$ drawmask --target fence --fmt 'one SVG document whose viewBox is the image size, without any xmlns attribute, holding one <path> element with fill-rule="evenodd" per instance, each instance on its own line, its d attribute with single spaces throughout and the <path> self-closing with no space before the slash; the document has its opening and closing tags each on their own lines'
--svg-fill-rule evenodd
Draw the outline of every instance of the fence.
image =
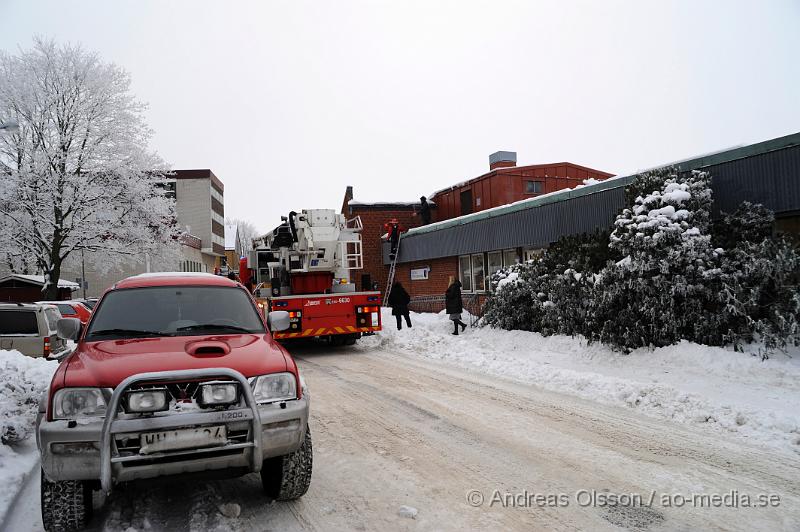
<svg viewBox="0 0 800 532">
<path fill-rule="evenodd" d="M 409 309 L 415 312 L 438 313 L 445 309 L 445 295 L 438 295 L 436 296 L 421 296 L 413 297 L 409 305 Z M 467 313 L 470 321 L 470 326 L 474 326 L 483 316 L 483 312 L 485 303 L 486 296 L 479 294 L 467 294 L 462 296 L 462 306 Z"/>
</svg>

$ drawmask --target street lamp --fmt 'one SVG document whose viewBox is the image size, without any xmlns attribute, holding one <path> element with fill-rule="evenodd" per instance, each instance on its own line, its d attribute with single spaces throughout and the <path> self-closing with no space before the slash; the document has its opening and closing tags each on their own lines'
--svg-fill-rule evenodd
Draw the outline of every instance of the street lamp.
<svg viewBox="0 0 800 532">
<path fill-rule="evenodd" d="M 15 121 L 9 121 L 7 122 L 0 123 L 0 131 L 5 132 L 11 133 L 15 133 L 19 131 L 19 124 Z"/>
</svg>

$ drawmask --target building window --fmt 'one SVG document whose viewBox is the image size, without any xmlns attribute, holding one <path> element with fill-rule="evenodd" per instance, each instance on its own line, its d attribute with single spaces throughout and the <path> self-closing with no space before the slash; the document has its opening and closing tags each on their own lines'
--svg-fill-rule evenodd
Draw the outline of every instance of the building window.
<svg viewBox="0 0 800 532">
<path fill-rule="evenodd" d="M 529 248 L 524 251 L 524 258 L 525 262 L 533 260 L 537 260 L 540 258 L 544 251 L 542 248 Z"/>
<path fill-rule="evenodd" d="M 472 260 L 473 288 L 475 292 L 482 292 L 486 290 L 485 283 L 484 256 L 483 253 L 472 255 Z"/>
<path fill-rule="evenodd" d="M 472 278 L 471 261 L 469 256 L 460 256 L 459 259 L 459 269 L 460 281 L 462 285 L 462 290 L 468 292 L 472 291 Z"/>
<path fill-rule="evenodd" d="M 503 250 L 503 267 L 508 268 L 513 265 L 519 263 L 517 251 L 516 249 Z"/>
<path fill-rule="evenodd" d="M 525 192 L 528 194 L 539 194 L 543 192 L 543 181 L 525 181 Z"/>
<path fill-rule="evenodd" d="M 491 278 L 495 273 L 503 268 L 503 252 L 497 251 L 499 252 L 492 252 L 488 253 L 487 268 L 488 284 L 491 289 Z"/>
</svg>

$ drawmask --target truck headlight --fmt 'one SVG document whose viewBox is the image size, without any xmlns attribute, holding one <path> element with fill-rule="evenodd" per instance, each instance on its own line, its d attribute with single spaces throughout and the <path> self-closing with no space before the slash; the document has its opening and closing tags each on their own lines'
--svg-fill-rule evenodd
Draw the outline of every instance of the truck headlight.
<svg viewBox="0 0 800 532">
<path fill-rule="evenodd" d="M 53 419 L 72 419 L 84 417 L 103 417 L 106 412 L 106 401 L 100 388 L 62 388 L 54 393 L 53 404 Z"/>
<path fill-rule="evenodd" d="M 231 382 L 210 382 L 201 384 L 198 400 L 201 406 L 224 406 L 234 404 L 239 401 L 239 391 L 237 383 Z"/>
<path fill-rule="evenodd" d="M 124 401 L 124 407 L 126 412 L 133 413 L 150 413 L 168 410 L 170 401 L 170 394 L 166 388 L 155 388 L 141 390 L 129 391 L 125 394 Z"/>
<path fill-rule="evenodd" d="M 297 385 L 295 377 L 292 373 L 287 372 L 258 376 L 251 382 L 255 399 L 257 403 L 265 403 L 283 401 L 297 398 Z"/>
</svg>

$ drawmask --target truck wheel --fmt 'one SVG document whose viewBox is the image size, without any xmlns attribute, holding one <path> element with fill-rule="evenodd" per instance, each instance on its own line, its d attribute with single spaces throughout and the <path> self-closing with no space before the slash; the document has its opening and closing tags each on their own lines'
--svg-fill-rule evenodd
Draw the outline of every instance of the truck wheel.
<svg viewBox="0 0 800 532">
<path fill-rule="evenodd" d="M 41 512 L 44 529 L 49 532 L 54 531 L 72 531 L 83 530 L 89 522 L 92 512 L 92 491 L 90 483 L 86 481 L 59 481 L 53 482 L 48 480 L 42 470 L 41 477 Z"/>
<path fill-rule="evenodd" d="M 338 347 L 344 345 L 345 345 L 346 339 L 344 335 L 332 335 L 328 338 L 330 338 L 330 342 L 331 346 Z"/>
<path fill-rule="evenodd" d="M 286 501 L 296 499 L 303 496 L 307 491 L 311 482 L 313 456 L 310 429 L 307 428 L 305 438 L 299 449 L 287 455 L 271 458 L 264 461 L 261 472 L 263 488 L 269 497 L 279 501 Z"/>
</svg>

